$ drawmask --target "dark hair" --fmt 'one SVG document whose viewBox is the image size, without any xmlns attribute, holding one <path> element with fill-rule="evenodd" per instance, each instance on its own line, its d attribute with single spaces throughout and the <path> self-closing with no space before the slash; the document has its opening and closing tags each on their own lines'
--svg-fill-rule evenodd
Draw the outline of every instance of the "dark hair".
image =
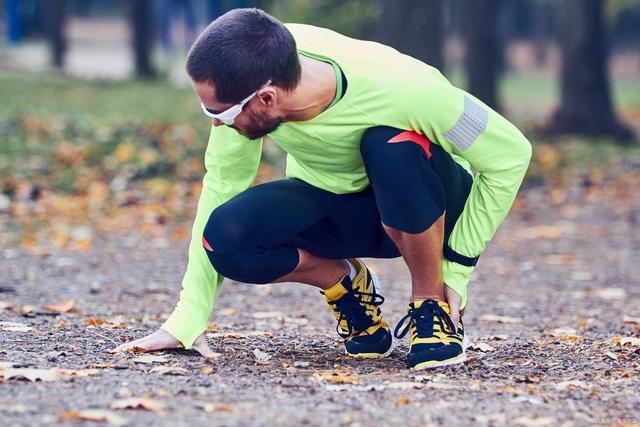
<svg viewBox="0 0 640 427">
<path fill-rule="evenodd" d="M 270 78 L 272 83 L 286 90 L 293 90 L 299 82 L 301 71 L 295 41 L 292 35 L 280 21 L 259 9 L 253 8 L 231 10 L 213 21 L 195 41 L 188 54 L 186 65 L 187 72 L 193 81 L 213 83 L 216 88 L 216 96 L 219 102 L 239 102 L 262 86 Z"/>
</svg>

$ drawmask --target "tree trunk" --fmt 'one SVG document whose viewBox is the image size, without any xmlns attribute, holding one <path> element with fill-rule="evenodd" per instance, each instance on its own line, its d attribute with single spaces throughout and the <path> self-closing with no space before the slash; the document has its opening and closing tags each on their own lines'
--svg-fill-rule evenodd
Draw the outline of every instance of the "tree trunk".
<svg viewBox="0 0 640 427">
<path fill-rule="evenodd" d="M 50 48 L 52 65 L 59 69 L 63 69 L 64 57 L 67 47 L 66 38 L 64 33 L 66 9 L 66 4 L 65 0 L 44 0 L 42 4 L 43 8 L 44 26 Z"/>
<path fill-rule="evenodd" d="M 153 14 L 152 5 L 150 0 L 129 0 L 130 23 L 132 31 L 132 45 L 135 61 L 135 72 L 138 77 L 149 78 L 155 77 L 156 74 L 151 62 L 151 54 L 153 38 L 153 28 L 152 24 Z"/>
<path fill-rule="evenodd" d="M 467 81 L 467 87 L 470 92 L 495 110 L 499 109 L 497 90 L 497 84 L 498 70 L 500 66 L 502 53 L 498 39 L 498 9 L 500 5 L 500 0 L 464 1 L 463 18 L 464 27 L 463 32 L 465 40 L 466 52 L 464 64 Z"/>
<path fill-rule="evenodd" d="M 598 0 L 564 0 L 557 3 L 557 12 L 558 32 L 562 58 L 560 105 L 553 115 L 548 131 L 554 134 L 570 133 L 591 136 L 611 136 L 622 141 L 630 141 L 634 138 L 632 132 L 618 121 L 612 106 L 606 62 L 607 56 L 602 10 L 602 2 Z"/>
<path fill-rule="evenodd" d="M 443 37 L 443 0 L 382 0 L 382 14 L 380 24 L 381 31 L 380 38 L 383 42 L 436 68 L 441 69 L 443 65 L 442 49 Z"/>
</svg>

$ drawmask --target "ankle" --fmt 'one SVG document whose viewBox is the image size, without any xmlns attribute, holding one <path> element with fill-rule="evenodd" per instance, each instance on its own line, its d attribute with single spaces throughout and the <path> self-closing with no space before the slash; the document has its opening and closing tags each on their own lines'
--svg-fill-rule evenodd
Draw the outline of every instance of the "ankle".
<svg viewBox="0 0 640 427">
<path fill-rule="evenodd" d="M 434 294 L 413 294 L 411 298 L 411 301 L 418 301 L 431 300 L 442 301 L 446 301 L 446 299 L 444 295 Z"/>
</svg>

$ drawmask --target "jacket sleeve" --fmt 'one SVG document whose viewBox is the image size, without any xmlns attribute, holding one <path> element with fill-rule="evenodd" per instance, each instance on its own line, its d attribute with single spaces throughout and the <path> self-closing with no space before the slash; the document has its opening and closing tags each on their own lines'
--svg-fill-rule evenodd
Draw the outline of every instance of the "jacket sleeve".
<svg viewBox="0 0 640 427">
<path fill-rule="evenodd" d="M 425 113 L 423 130 L 455 158 L 460 157 L 467 161 L 476 172 L 471 190 L 463 210 L 449 238 L 448 246 L 459 254 L 472 258 L 479 256 L 484 249 L 487 242 L 492 239 L 511 207 L 528 167 L 532 153 L 531 144 L 515 126 L 476 98 L 462 90 L 445 83 L 436 93 L 431 93 L 431 99 L 437 99 L 437 107 Z M 468 285 L 473 268 L 444 259 L 442 269 L 445 283 L 462 296 L 462 309 L 466 305 Z"/>
<path fill-rule="evenodd" d="M 263 140 L 248 140 L 231 128 L 226 126 L 212 127 L 212 129 L 205 156 L 206 173 L 203 180 L 203 187 L 199 200 L 189 248 L 189 258 L 186 272 L 183 279 L 179 300 L 173 312 L 161 327 L 181 342 L 189 350 L 196 338 L 207 329 L 208 320 L 223 277 L 212 268 L 202 244 L 202 239 L 204 228 L 212 212 L 215 208 L 251 186 L 255 178 L 260 161 Z"/>
</svg>

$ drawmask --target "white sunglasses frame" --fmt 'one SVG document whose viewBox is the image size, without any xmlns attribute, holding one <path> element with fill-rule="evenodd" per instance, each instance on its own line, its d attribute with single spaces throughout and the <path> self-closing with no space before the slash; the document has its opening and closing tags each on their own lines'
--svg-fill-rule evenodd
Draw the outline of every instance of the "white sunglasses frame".
<svg viewBox="0 0 640 427">
<path fill-rule="evenodd" d="M 233 125 L 238 115 L 242 112 L 244 105 L 250 101 L 259 91 L 266 87 L 270 85 L 272 81 L 269 79 L 266 83 L 239 103 L 234 105 L 223 111 L 217 114 L 211 113 L 205 105 L 201 101 L 201 107 L 204 113 L 210 118 L 218 120 L 229 126 Z"/>
</svg>

